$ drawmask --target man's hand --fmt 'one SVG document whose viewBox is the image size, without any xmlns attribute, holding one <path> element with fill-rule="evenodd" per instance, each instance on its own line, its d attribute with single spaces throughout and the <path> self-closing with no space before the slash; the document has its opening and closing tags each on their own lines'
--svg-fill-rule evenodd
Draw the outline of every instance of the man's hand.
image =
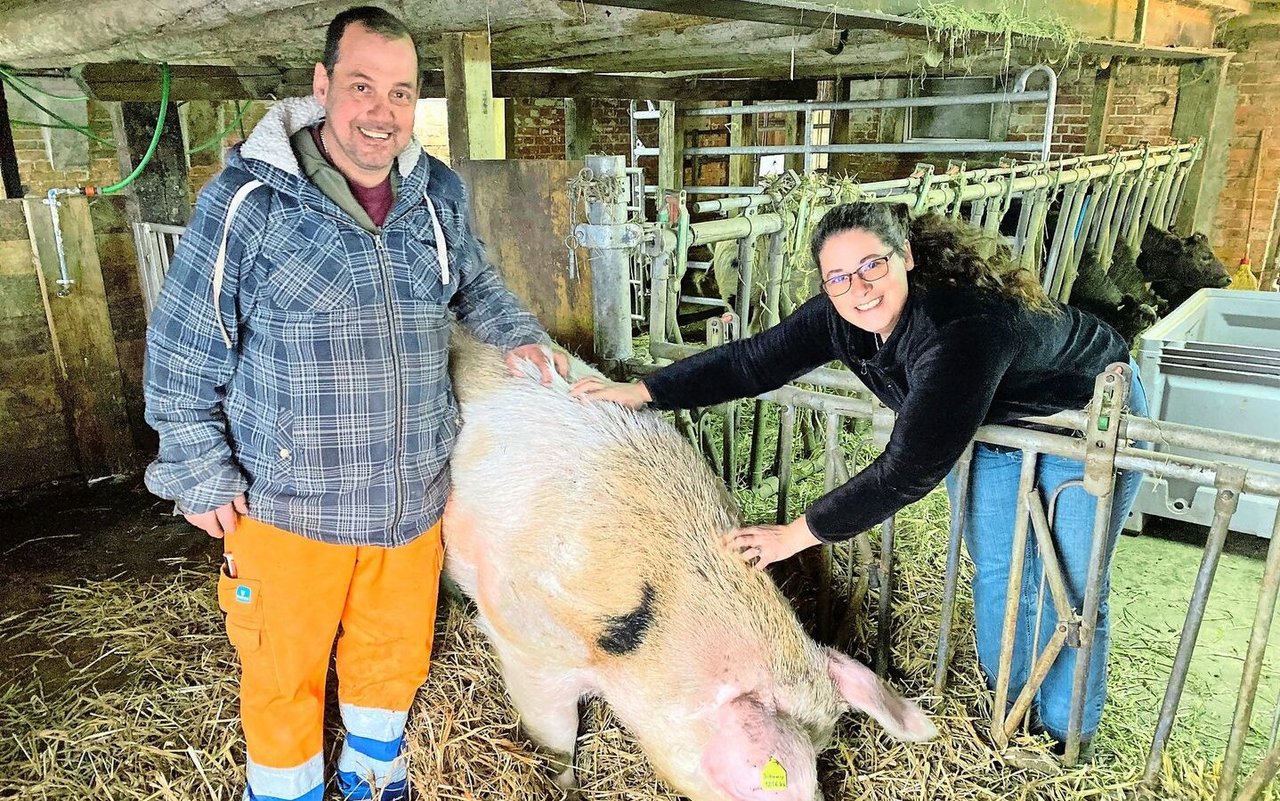
<svg viewBox="0 0 1280 801">
<path fill-rule="evenodd" d="M 527 360 L 534 364 L 539 370 L 541 377 L 541 382 L 545 385 L 549 385 L 552 380 L 552 365 L 547 358 L 547 349 L 538 344 L 528 344 L 511 349 L 506 356 L 506 364 L 512 375 L 518 377 L 523 374 L 518 365 L 519 360 Z M 567 380 L 569 372 L 569 365 L 566 355 L 561 352 L 552 350 L 552 356 L 555 371 Z"/>
<path fill-rule="evenodd" d="M 722 544 L 733 553 L 762 570 L 770 564 L 782 561 L 804 549 L 822 543 L 811 532 L 803 515 L 786 526 L 772 525 L 760 525 L 732 530 L 722 536 Z"/>
<path fill-rule="evenodd" d="M 581 379 L 570 388 L 570 395 L 576 399 L 588 401 L 609 401 L 631 409 L 639 409 L 652 401 L 652 397 L 643 382 L 627 383 L 619 383 L 592 376 Z"/>
<path fill-rule="evenodd" d="M 226 533 L 231 533 L 235 531 L 238 516 L 248 514 L 247 502 L 244 494 L 239 494 L 229 503 L 210 511 L 198 514 L 185 514 L 185 518 L 194 526 L 203 530 L 211 537 L 219 539 L 223 538 Z"/>
</svg>

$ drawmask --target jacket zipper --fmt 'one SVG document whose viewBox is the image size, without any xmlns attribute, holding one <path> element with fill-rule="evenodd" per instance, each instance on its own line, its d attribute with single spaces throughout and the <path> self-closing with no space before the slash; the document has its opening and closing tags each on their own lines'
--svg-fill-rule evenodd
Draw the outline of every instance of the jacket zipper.
<svg viewBox="0 0 1280 801">
<path fill-rule="evenodd" d="M 379 267 L 384 286 L 384 305 L 386 309 L 391 347 L 396 398 L 395 409 L 395 449 L 393 456 L 395 487 L 395 499 L 392 536 L 398 536 L 402 512 L 404 484 L 401 460 L 401 455 L 404 451 L 403 440 L 403 423 L 402 416 L 404 405 L 400 350 L 396 332 L 397 328 L 393 297 L 394 293 L 393 278 L 390 271 L 390 262 L 382 236 L 382 228 L 373 235 Z"/>
</svg>

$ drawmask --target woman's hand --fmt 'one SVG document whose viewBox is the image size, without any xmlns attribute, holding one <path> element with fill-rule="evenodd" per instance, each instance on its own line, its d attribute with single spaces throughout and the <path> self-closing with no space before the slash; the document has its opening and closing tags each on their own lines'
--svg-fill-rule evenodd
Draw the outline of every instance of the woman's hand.
<svg viewBox="0 0 1280 801">
<path fill-rule="evenodd" d="M 619 383 L 592 376 L 581 379 L 570 388 L 570 395 L 576 399 L 590 401 L 609 401 L 631 409 L 639 409 L 652 401 L 652 397 L 643 382 L 627 383 Z"/>
<path fill-rule="evenodd" d="M 803 515 L 785 526 L 775 525 L 759 525 L 732 530 L 723 535 L 722 543 L 729 550 L 757 568 L 762 570 L 770 564 L 782 561 L 804 549 L 822 543 L 811 532 Z"/>
</svg>

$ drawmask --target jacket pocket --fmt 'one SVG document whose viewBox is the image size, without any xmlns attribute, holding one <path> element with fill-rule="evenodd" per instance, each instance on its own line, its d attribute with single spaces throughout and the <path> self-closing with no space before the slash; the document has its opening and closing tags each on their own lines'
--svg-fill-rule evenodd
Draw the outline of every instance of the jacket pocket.
<svg viewBox="0 0 1280 801">
<path fill-rule="evenodd" d="M 296 315 L 311 315 L 329 313 L 357 306 L 357 295 L 351 271 L 351 261 L 336 228 L 330 224 L 304 220 L 285 230 L 269 233 L 262 257 L 270 266 L 259 297 L 271 308 Z"/>
<path fill-rule="evenodd" d="M 221 570 L 218 582 L 218 605 L 226 615 L 225 624 L 228 638 L 237 651 L 243 654 L 256 652 L 262 645 L 263 615 L 261 595 L 261 582 L 257 580 L 231 577 Z"/>
</svg>

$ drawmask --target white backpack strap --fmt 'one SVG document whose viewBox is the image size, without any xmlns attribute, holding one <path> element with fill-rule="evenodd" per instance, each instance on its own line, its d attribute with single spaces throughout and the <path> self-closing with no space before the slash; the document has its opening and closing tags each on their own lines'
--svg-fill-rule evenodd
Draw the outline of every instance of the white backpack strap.
<svg viewBox="0 0 1280 801">
<path fill-rule="evenodd" d="M 442 284 L 447 286 L 450 282 L 450 277 L 448 257 L 448 248 L 436 209 L 428 194 L 424 190 L 424 196 L 432 223 L 436 244 L 438 258 L 441 266 Z"/>
<path fill-rule="evenodd" d="M 228 237 L 231 224 L 239 207 L 250 192 L 263 185 L 261 181 L 255 179 L 247 182 L 236 191 L 228 207 L 227 216 L 225 220 L 219 249 L 215 260 L 212 281 L 212 299 L 214 312 L 226 347 L 230 349 L 232 345 L 230 335 L 220 315 L 220 295 L 225 273 L 225 263 Z"/>
</svg>

